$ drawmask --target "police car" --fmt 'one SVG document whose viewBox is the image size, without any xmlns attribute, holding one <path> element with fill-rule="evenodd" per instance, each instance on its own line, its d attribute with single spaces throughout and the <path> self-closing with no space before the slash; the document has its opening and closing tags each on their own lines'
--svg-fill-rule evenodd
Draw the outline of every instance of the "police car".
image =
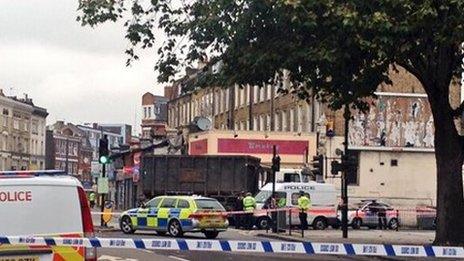
<svg viewBox="0 0 464 261">
<path fill-rule="evenodd" d="M 90 209 L 85 192 L 80 182 L 75 178 L 61 171 L 6 171 L 0 172 L 0 234 L 7 236 L 40 236 L 63 237 L 94 237 L 94 232 Z M 96 248 L 45 246 L 28 246 L 4 245 L 0 244 L 0 260 L 9 260 L 16 261 L 23 260 L 38 261 L 67 260 L 82 260 L 91 261 L 96 260 Z"/>
<path fill-rule="evenodd" d="M 122 213 L 120 220 L 120 227 L 122 231 L 127 234 L 133 233 L 137 230 L 153 230 L 162 235 L 168 233 L 172 236 L 177 237 L 181 237 L 184 232 L 202 232 L 209 239 L 216 238 L 221 231 L 225 231 L 229 225 L 224 207 L 215 199 L 205 197 L 193 196 L 160 196 L 154 198 L 139 208 L 130 209 Z"/>
<path fill-rule="evenodd" d="M 378 212 L 381 211 L 385 212 L 386 216 L 386 224 L 388 228 L 392 229 L 396 229 L 399 225 L 399 219 L 397 211 L 387 204 L 378 201 L 374 199 L 370 199 L 368 200 L 363 200 L 359 203 L 357 207 L 348 211 L 348 221 L 351 225 L 353 229 L 358 229 L 363 226 L 370 228 L 376 228 L 378 225 Z"/>
</svg>

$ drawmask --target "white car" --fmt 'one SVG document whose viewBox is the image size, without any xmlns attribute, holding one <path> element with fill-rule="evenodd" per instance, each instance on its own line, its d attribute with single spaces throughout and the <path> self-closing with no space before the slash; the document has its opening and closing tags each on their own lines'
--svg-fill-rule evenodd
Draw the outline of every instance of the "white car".
<svg viewBox="0 0 464 261">
<path fill-rule="evenodd" d="M 363 226 L 370 228 L 374 228 L 378 227 L 379 221 L 378 214 L 379 210 L 385 212 L 386 216 L 386 224 L 388 228 L 392 229 L 396 229 L 399 225 L 399 221 L 398 212 L 388 204 L 382 203 L 375 200 L 365 200 L 361 201 L 357 208 L 351 209 L 348 213 L 348 222 L 352 227 L 354 229 L 358 229 Z"/>
<path fill-rule="evenodd" d="M 0 173 L 0 234 L 7 236 L 40 236 L 63 237 L 92 237 L 94 230 L 88 201 L 81 183 L 75 178 L 60 171 L 7 171 Z M 0 260 L 25 260 L 38 261 L 67 260 L 81 260 L 92 261 L 96 260 L 96 248 L 50 247 L 37 247 L 29 248 L 4 245 L 0 245 Z"/>
</svg>

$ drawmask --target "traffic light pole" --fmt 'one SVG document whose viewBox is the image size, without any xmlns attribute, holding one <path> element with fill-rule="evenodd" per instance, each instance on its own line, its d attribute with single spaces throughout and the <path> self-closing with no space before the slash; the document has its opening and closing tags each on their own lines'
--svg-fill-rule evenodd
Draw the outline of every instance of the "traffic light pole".
<svg viewBox="0 0 464 261">
<path fill-rule="evenodd" d="M 348 238 L 348 198 L 347 175 L 347 168 L 344 168 L 343 173 L 342 171 L 341 186 L 342 209 L 342 230 L 343 238 Z M 342 162 L 343 164 L 343 159 L 347 160 L 348 152 L 348 138 L 349 124 L 350 114 L 349 105 L 345 103 L 344 118 L 345 122 L 344 143 L 344 154 L 342 158 Z"/>
<path fill-rule="evenodd" d="M 105 194 L 102 193 L 101 196 L 101 213 L 105 212 L 104 211 L 104 208 Z M 106 164 L 102 164 L 102 178 L 105 178 L 106 168 Z M 105 223 L 103 219 L 103 214 L 101 214 L 101 225 L 102 227 L 106 224 Z"/>
<path fill-rule="evenodd" d="M 274 161 L 273 163 L 272 172 L 272 191 L 271 198 L 272 202 L 276 203 L 275 193 L 276 177 L 276 170 L 274 166 Z M 277 233 L 277 212 L 273 211 L 271 214 L 272 218 L 272 231 L 273 233 Z M 273 161 L 277 157 L 276 145 L 274 145 L 273 148 Z"/>
</svg>

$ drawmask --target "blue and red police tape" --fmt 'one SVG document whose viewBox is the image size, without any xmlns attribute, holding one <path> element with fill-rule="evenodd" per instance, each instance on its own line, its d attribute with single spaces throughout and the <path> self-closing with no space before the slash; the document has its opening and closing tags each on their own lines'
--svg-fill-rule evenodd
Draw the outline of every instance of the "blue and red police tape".
<svg viewBox="0 0 464 261">
<path fill-rule="evenodd" d="M 53 237 L 31 237 L 9 236 L 0 236 L 0 244 L 11 245 L 36 246 L 66 246 L 81 247 L 114 248 L 139 249 L 194 251 L 215 251 L 238 252 L 273 253 L 309 254 L 307 255 L 320 254 L 349 255 L 378 256 L 423 257 L 464 258 L 464 247 L 458 247 L 425 246 L 403 245 L 375 244 L 358 244 L 299 242 L 263 241 L 216 240 L 163 239 L 143 239 L 121 238 L 75 238 Z"/>
</svg>

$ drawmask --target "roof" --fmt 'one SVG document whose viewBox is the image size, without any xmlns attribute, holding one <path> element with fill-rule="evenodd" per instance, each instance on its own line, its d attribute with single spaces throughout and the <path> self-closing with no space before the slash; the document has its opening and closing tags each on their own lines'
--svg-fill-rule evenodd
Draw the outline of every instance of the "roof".
<svg viewBox="0 0 464 261">
<path fill-rule="evenodd" d="M 42 176 L 28 176 L 14 177 L 16 176 L 2 178 L 0 175 L 0 187 L 5 186 L 12 186 L 16 185 L 25 186 L 23 185 L 38 186 L 46 185 L 51 186 L 65 186 L 78 187 L 82 187 L 81 183 L 77 179 L 73 177 L 68 175 L 55 176 L 47 175 Z"/>
</svg>

